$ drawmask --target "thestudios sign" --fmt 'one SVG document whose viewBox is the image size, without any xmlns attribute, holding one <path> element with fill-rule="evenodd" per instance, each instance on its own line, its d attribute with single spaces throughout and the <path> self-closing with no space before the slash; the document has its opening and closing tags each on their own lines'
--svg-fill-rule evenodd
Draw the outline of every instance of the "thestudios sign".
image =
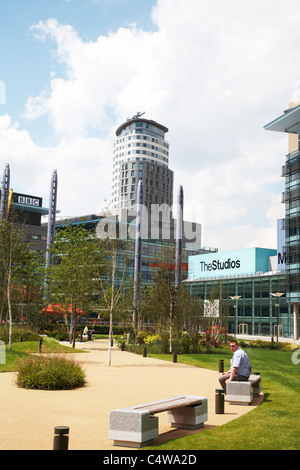
<svg viewBox="0 0 300 470">
<path fill-rule="evenodd" d="M 276 254 L 276 250 L 257 248 L 251 248 L 249 249 L 235 250 L 217 253 L 212 253 L 204 255 L 198 255 L 189 257 L 189 279 L 202 278 L 218 277 L 253 274 L 259 272 L 267 272 L 269 269 L 269 256 L 273 256 Z"/>
</svg>

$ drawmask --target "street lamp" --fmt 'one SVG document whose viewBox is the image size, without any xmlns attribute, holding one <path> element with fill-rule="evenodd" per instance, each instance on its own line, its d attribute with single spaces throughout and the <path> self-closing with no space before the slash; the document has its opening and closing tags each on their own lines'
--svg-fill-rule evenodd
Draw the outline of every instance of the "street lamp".
<svg viewBox="0 0 300 470">
<path fill-rule="evenodd" d="M 228 296 L 232 299 L 235 300 L 235 307 L 234 305 L 235 313 L 235 336 L 236 338 L 237 322 L 237 316 L 238 312 L 237 307 L 237 301 L 242 297 L 238 295 L 234 295 L 236 296 Z"/>
<path fill-rule="evenodd" d="M 277 344 L 279 340 L 278 338 L 279 334 L 279 298 L 285 293 L 277 292 L 275 293 L 271 293 L 269 294 L 278 299 L 276 303 L 275 304 L 276 309 L 276 313 L 277 331 Z"/>
</svg>

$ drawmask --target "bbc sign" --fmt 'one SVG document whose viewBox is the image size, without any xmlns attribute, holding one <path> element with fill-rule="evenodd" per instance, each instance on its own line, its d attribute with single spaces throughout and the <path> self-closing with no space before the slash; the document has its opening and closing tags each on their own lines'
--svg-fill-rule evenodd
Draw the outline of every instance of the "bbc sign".
<svg viewBox="0 0 300 470">
<path fill-rule="evenodd" d="M 14 193 L 14 202 L 16 202 L 19 204 L 20 204 L 33 207 L 41 207 L 42 203 L 42 200 L 43 199 L 32 196 Z"/>
</svg>

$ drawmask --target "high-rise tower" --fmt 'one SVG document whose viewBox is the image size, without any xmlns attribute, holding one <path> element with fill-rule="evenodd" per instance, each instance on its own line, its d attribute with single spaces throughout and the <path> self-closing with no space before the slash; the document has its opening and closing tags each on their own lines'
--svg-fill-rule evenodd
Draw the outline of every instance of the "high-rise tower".
<svg viewBox="0 0 300 470">
<path fill-rule="evenodd" d="M 166 204 L 171 207 L 173 203 L 173 172 L 168 168 L 169 160 L 169 145 L 165 138 L 168 128 L 152 120 L 148 120 L 140 117 L 145 113 L 138 113 L 117 128 L 116 133 L 117 139 L 114 144 L 112 181 L 111 202 L 110 206 L 111 210 L 114 215 L 121 215 L 121 209 L 134 209 L 137 202 L 137 191 L 139 179 L 143 181 L 144 199 L 143 203 L 149 211 L 152 204 Z"/>
</svg>

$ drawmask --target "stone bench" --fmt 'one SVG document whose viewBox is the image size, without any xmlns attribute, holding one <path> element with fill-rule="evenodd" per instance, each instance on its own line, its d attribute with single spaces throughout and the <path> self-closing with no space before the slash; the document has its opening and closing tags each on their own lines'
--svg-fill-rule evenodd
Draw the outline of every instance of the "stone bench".
<svg viewBox="0 0 300 470">
<path fill-rule="evenodd" d="M 184 395 L 158 401 L 130 407 L 113 410 L 110 412 L 109 439 L 113 439 L 116 446 L 133 447 L 141 447 L 152 444 L 155 438 L 158 437 L 158 417 L 153 415 L 162 412 L 167 411 L 167 421 L 170 422 L 172 427 L 188 429 L 196 429 L 202 427 L 207 419 L 207 398 L 200 396 L 182 396 Z"/>
<path fill-rule="evenodd" d="M 261 389 L 261 375 L 251 375 L 247 381 L 231 381 L 226 384 L 226 401 L 230 402 L 230 404 L 243 404 L 250 405 L 253 399 L 253 396 L 259 396 Z"/>
</svg>

